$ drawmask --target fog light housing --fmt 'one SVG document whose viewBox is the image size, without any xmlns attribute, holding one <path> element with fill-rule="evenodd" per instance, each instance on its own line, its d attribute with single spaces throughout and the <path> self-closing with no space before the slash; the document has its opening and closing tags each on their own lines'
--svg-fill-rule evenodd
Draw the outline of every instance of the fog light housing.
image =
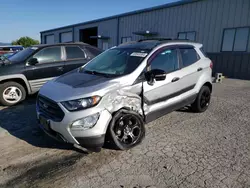
<svg viewBox="0 0 250 188">
<path fill-rule="evenodd" d="M 99 118 L 100 114 L 98 113 L 91 115 L 78 120 L 73 123 L 71 127 L 73 129 L 79 129 L 84 130 L 93 128 L 94 126 L 97 122 Z"/>
</svg>

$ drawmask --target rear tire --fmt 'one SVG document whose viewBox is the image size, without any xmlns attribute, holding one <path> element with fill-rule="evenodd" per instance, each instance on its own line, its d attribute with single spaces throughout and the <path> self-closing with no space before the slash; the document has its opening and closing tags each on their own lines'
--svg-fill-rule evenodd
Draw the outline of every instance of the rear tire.
<svg viewBox="0 0 250 188">
<path fill-rule="evenodd" d="M 135 112 L 128 110 L 122 109 L 117 112 L 113 117 L 108 130 L 108 134 L 109 134 L 117 149 L 122 150 L 127 150 L 134 147 L 140 143 L 142 143 L 141 142 L 145 136 L 145 129 L 144 122 L 141 116 Z"/>
<path fill-rule="evenodd" d="M 195 112 L 200 113 L 206 111 L 210 103 L 211 95 L 211 91 L 209 87 L 204 85 L 200 90 L 196 98 L 196 99 L 192 105 L 191 103 L 192 110 Z"/>
<path fill-rule="evenodd" d="M 16 82 L 13 82 L 9 81 L 11 82 L 6 82 L 2 84 L 0 84 L 0 103 L 3 105 L 7 106 L 11 106 L 16 104 L 22 101 L 26 98 L 26 92 L 24 87 L 20 84 Z"/>
</svg>

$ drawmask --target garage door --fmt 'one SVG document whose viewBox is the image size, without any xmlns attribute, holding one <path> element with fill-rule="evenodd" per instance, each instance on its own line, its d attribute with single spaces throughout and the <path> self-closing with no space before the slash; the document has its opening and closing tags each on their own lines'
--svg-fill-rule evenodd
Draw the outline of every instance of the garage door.
<svg viewBox="0 0 250 188">
<path fill-rule="evenodd" d="M 55 40 L 54 42 L 54 35 L 49 35 L 45 36 L 45 43 L 48 44 L 54 44 Z"/>
<path fill-rule="evenodd" d="M 72 32 L 63 32 L 65 33 L 61 33 L 60 36 L 60 42 L 72 42 L 73 41 L 72 38 Z"/>
</svg>

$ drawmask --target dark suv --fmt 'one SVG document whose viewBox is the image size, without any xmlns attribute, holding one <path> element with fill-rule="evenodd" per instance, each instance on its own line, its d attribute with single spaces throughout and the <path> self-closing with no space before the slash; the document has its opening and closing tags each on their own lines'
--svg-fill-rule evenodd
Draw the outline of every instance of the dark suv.
<svg viewBox="0 0 250 188">
<path fill-rule="evenodd" d="M 25 99 L 26 94 L 31 94 L 36 93 L 45 82 L 52 79 L 81 66 L 88 62 L 91 59 L 100 54 L 102 50 L 84 43 L 59 43 L 61 44 L 45 45 L 38 45 L 27 48 L 11 57 L 6 61 L 0 64 L 0 103 L 8 106 L 13 105 Z"/>
</svg>

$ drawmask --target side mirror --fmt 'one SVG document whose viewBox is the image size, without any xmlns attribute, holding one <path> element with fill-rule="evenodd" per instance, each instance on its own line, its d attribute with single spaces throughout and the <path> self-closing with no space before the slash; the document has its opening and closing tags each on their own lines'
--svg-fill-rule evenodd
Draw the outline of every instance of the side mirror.
<svg viewBox="0 0 250 188">
<path fill-rule="evenodd" d="M 154 82 L 154 80 L 157 81 L 162 81 L 166 79 L 166 72 L 164 70 L 158 69 L 153 69 L 153 70 L 146 72 L 145 75 L 146 79 L 151 86 Z"/>
<path fill-rule="evenodd" d="M 38 64 L 38 59 L 36 58 L 31 58 L 28 62 L 29 65 L 34 65 Z"/>
</svg>

